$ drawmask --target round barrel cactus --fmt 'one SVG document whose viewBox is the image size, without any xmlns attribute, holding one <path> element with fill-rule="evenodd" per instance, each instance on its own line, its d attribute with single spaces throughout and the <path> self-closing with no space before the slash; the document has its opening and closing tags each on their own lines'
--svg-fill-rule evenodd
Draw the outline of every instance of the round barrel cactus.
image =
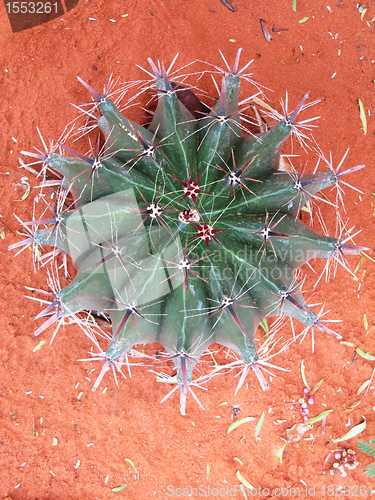
<svg viewBox="0 0 375 500">
<path fill-rule="evenodd" d="M 112 332 L 108 348 L 92 359 L 103 359 L 104 365 L 94 386 L 95 390 L 108 369 L 120 370 L 136 344 L 160 342 L 177 369 L 173 392 L 180 388 L 180 411 L 185 414 L 188 391 L 198 400 L 191 388 L 203 377 L 193 380 L 193 371 L 201 355 L 214 342 L 229 348 L 236 353 L 242 372 L 241 383 L 252 368 L 264 389 L 268 386 L 261 369 L 269 367 L 269 347 L 257 352 L 255 333 L 263 318 L 276 316 L 294 318 L 310 329 L 316 328 L 337 338 L 342 338 L 325 325 L 319 314 L 310 309 L 303 298 L 297 276 L 299 268 L 313 259 L 320 258 L 347 266 L 345 256 L 358 253 L 364 248 L 347 243 L 351 234 L 343 231 L 339 238 L 318 234 L 300 221 L 301 208 L 312 213 L 312 203 L 322 198 L 317 194 L 324 188 L 336 185 L 340 197 L 343 176 L 364 166 L 358 166 L 341 172 L 328 162 L 326 171 L 305 174 L 281 165 L 281 151 L 284 143 L 292 134 L 304 145 L 313 119 L 299 120 L 300 113 L 307 107 L 308 93 L 291 113 L 286 102 L 280 115 L 259 99 L 259 93 L 239 103 L 240 83 L 247 67 L 239 68 L 239 50 L 233 69 L 213 70 L 220 79 L 217 99 L 205 105 L 197 96 L 197 91 L 182 78 L 150 60 L 157 104 L 149 124 L 143 127 L 121 114 L 108 88 L 102 96 L 81 80 L 93 99 L 83 110 L 87 120 L 80 133 L 94 134 L 100 128 L 98 144 L 87 157 L 61 142 L 43 151 L 25 153 L 42 165 L 40 203 L 45 202 L 49 216 L 23 223 L 27 239 L 10 246 L 21 250 L 31 245 L 52 248 L 43 261 L 70 256 L 78 273 L 65 288 L 60 289 L 57 272 L 49 273 L 50 291 L 43 292 L 46 306 L 37 317 L 46 319 L 35 332 L 37 336 L 54 324 L 55 332 L 67 318 L 74 319 L 98 346 L 90 318 L 100 314 L 111 322 Z M 53 208 L 44 193 L 56 189 L 57 200 Z M 270 128 L 263 118 L 270 114 L 275 124 Z M 141 82 L 139 92 L 150 90 L 148 82 Z M 254 110 L 252 118 L 243 110 L 246 104 Z M 255 104 L 264 103 L 262 113 Z"/>
</svg>

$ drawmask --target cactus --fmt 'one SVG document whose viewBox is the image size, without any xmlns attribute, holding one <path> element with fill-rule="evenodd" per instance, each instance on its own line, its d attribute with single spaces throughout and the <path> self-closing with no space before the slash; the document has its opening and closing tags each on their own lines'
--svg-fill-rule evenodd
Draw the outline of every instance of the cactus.
<svg viewBox="0 0 375 500">
<path fill-rule="evenodd" d="M 112 330 L 109 346 L 96 357 L 105 362 L 93 390 L 97 387 L 108 369 L 121 369 L 135 344 L 160 342 L 175 365 L 177 373 L 175 390 L 180 388 L 180 413 L 186 414 L 186 399 L 189 392 L 197 399 L 192 389 L 200 380 L 193 380 L 193 371 L 201 355 L 214 342 L 230 348 L 239 358 L 233 365 L 242 368 L 241 384 L 252 368 L 264 390 L 268 386 L 261 369 L 271 366 L 263 348 L 258 355 L 254 334 L 263 318 L 275 316 L 294 318 L 307 327 L 302 333 L 315 328 L 340 339 L 340 335 L 324 325 L 321 314 L 313 312 L 304 301 L 298 280 L 298 269 L 313 258 L 328 259 L 328 265 L 340 263 L 348 270 L 345 255 L 359 253 L 364 247 L 346 243 L 352 235 L 345 231 L 337 238 L 319 234 L 299 221 L 300 210 L 305 206 L 312 214 L 312 203 L 322 199 L 317 194 L 324 188 L 337 186 L 339 200 L 342 193 L 343 176 L 363 167 L 359 166 L 341 172 L 329 163 L 326 171 L 308 174 L 280 168 L 281 149 L 292 134 L 304 145 L 313 120 L 297 121 L 300 114 L 307 106 L 308 93 L 290 114 L 286 102 L 281 116 L 266 105 L 264 112 L 278 122 L 270 129 L 256 110 L 257 120 L 246 117 L 239 101 L 240 84 L 246 68 L 239 69 L 239 49 L 233 70 L 223 70 L 219 96 L 213 107 L 203 104 L 186 84 L 149 59 L 156 83 L 157 106 L 149 126 L 142 126 L 126 118 L 111 99 L 109 88 L 101 96 L 80 79 L 94 100 L 83 111 L 87 117 L 83 133 L 92 132 L 98 126 L 105 138 L 89 156 L 76 152 L 61 141 L 43 152 L 24 153 L 42 165 L 42 191 L 57 185 L 58 201 L 55 209 L 47 205 L 52 217 L 24 223 L 26 239 L 9 247 L 22 250 L 30 245 L 54 248 L 46 257 L 54 261 L 58 254 L 71 257 L 78 273 L 65 288 L 60 289 L 57 273 L 49 273 L 50 292 L 44 292 L 46 307 L 36 316 L 46 320 L 35 332 L 37 336 L 52 325 L 56 325 L 53 337 L 66 318 L 74 319 L 99 347 L 89 320 L 81 313 L 95 311 L 110 319 Z M 261 102 L 253 96 L 246 103 Z M 48 179 L 52 171 L 56 180 Z M 149 82 L 140 88 L 149 89 Z"/>
</svg>

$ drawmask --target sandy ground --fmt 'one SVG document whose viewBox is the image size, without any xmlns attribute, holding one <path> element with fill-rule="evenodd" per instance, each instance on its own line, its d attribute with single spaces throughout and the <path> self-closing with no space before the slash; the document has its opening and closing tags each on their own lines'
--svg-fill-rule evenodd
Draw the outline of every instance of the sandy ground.
<svg viewBox="0 0 375 500">
<path fill-rule="evenodd" d="M 235 373 L 224 374 L 209 381 L 207 394 L 200 395 L 205 412 L 189 399 L 187 417 L 180 416 L 177 394 L 160 405 L 168 390 L 145 366 L 134 367 L 131 376 L 117 386 L 108 374 L 96 394 L 90 391 L 99 365 L 75 360 L 87 357 L 88 342 L 76 326 L 65 326 L 49 346 L 50 330 L 43 333 L 44 347 L 34 352 L 39 341 L 32 334 L 40 323 L 32 321 L 41 308 L 25 298 L 25 286 L 46 289 L 46 270 L 34 271 L 29 249 L 16 258 L 6 247 L 19 240 L 16 214 L 23 220 L 32 220 L 33 192 L 23 201 L 24 188 L 19 185 L 24 176 L 33 187 L 37 182 L 31 173 L 19 168 L 19 152 L 41 146 L 37 126 L 45 138 L 57 140 L 68 122 L 77 116 L 72 103 L 85 103 L 88 94 L 76 79 L 78 75 L 100 90 L 112 74 L 125 82 L 145 77 L 137 65 L 147 66 L 147 57 L 169 63 L 179 51 L 178 66 L 199 59 L 223 66 L 219 48 L 232 62 L 239 47 L 244 47 L 243 60 L 253 59 L 254 79 L 266 87 L 270 105 L 278 109 L 286 91 L 294 106 L 308 90 L 312 100 L 322 99 L 309 116 L 321 115 L 314 136 L 325 155 L 337 166 L 349 146 L 343 169 L 364 163 L 367 167 L 346 179 L 364 194 L 346 187 L 344 220 L 351 219 L 348 226 L 363 230 L 354 242 L 374 248 L 374 185 L 372 181 L 374 140 L 374 5 L 370 1 L 362 18 L 354 2 L 314 2 L 313 6 L 297 0 L 297 12 L 292 11 L 292 0 L 275 2 L 233 2 L 236 12 L 232 12 L 218 0 L 105 2 L 104 0 L 80 1 L 74 9 L 52 22 L 17 33 L 12 33 L 4 6 L 0 8 L 0 67 L 2 140 L 0 144 L 1 235 L 0 286 L 0 350 L 3 367 L 0 388 L 0 418 L 3 430 L 0 437 L 0 498 L 32 500 L 173 498 L 207 496 L 244 498 L 237 472 L 257 489 L 256 498 L 314 498 L 340 496 L 340 490 L 352 496 L 371 497 L 371 481 L 362 471 L 372 460 L 357 449 L 356 438 L 335 445 L 330 438 L 340 436 L 366 418 L 367 426 L 359 438 L 368 439 L 374 434 L 374 386 L 357 396 L 356 391 L 373 374 L 374 362 L 355 354 L 355 346 L 375 355 L 374 334 L 374 262 L 364 256 L 354 278 L 341 268 L 334 281 L 321 282 L 311 302 L 325 302 L 329 320 L 343 320 L 333 326 L 351 345 L 345 345 L 322 333 L 315 334 L 315 354 L 311 353 L 311 335 L 274 360 L 289 372 L 279 372 L 270 382 L 270 390 L 263 393 L 253 375 L 235 397 Z M 286 430 L 302 421 L 297 402 L 302 395 L 301 361 L 311 388 L 324 377 L 311 410 L 313 416 L 330 409 L 324 429 L 319 421 L 299 441 L 286 444 L 281 462 L 277 454 L 287 437 Z M 344 447 L 356 450 L 359 465 L 345 476 L 323 474 L 323 465 L 329 451 Z M 335 231 L 335 214 L 331 207 L 322 204 L 321 213 L 331 234 Z M 294 164 L 312 173 L 317 156 L 304 153 Z M 234 419 L 249 416 L 256 418 L 227 436 L 227 428 Z M 310 295 L 317 276 L 306 268 L 305 288 Z M 363 130 L 358 104 L 361 98 L 367 118 L 367 135 Z M 263 411 L 266 415 L 259 436 L 255 441 L 255 425 Z M 268 42 L 261 31 L 260 18 L 273 39 Z M 148 345 L 145 352 L 153 355 L 159 346 Z M 287 338 L 291 333 L 289 325 L 279 334 Z M 365 394 L 360 403 L 351 412 L 349 407 Z M 360 258 L 349 259 L 353 270 Z M 138 110 L 130 110 L 131 117 L 141 116 Z M 322 271 L 322 263 L 313 264 L 318 273 Z M 216 358 L 223 363 L 223 350 Z M 125 484 L 121 492 L 111 490 Z M 346 491 L 336 488 L 347 484 Z"/>
</svg>

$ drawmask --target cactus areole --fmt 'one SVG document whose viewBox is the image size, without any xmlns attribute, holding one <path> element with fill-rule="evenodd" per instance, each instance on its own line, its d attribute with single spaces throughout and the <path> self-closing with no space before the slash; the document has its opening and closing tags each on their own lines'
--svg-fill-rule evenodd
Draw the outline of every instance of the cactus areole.
<svg viewBox="0 0 375 500">
<path fill-rule="evenodd" d="M 363 167 L 359 166 L 340 172 L 327 162 L 327 170 L 308 175 L 280 168 L 281 148 L 292 133 L 304 144 L 308 138 L 302 130 L 311 128 L 311 120 L 297 121 L 309 98 L 307 93 L 293 112 L 272 113 L 269 106 L 258 112 L 253 103 L 263 103 L 259 98 L 245 99 L 256 110 L 251 119 L 239 105 L 240 82 L 246 68 L 239 69 L 239 50 L 233 70 L 222 71 L 218 98 L 211 105 L 200 102 L 194 89 L 150 60 L 155 82 L 157 106 L 149 125 L 142 126 L 126 118 L 119 110 L 108 90 L 102 96 L 81 80 L 92 96 L 91 104 L 84 109 L 87 117 L 85 132 L 100 128 L 102 148 L 87 157 L 59 142 L 44 153 L 25 153 L 41 164 L 41 200 L 49 189 L 57 189 L 57 208 L 44 207 L 53 217 L 23 223 L 28 238 L 9 247 L 23 249 L 31 244 L 49 248 L 51 261 L 69 254 L 78 273 L 68 285 L 60 289 L 55 270 L 49 273 L 51 291 L 44 292 L 46 307 L 37 317 L 46 319 L 36 331 L 36 336 L 53 324 L 56 331 L 66 318 L 75 319 L 98 346 L 87 312 L 99 312 L 111 320 L 112 332 L 108 348 L 96 356 L 104 362 L 94 390 L 110 367 L 116 372 L 132 353 L 136 344 L 160 342 L 177 369 L 173 391 L 180 389 L 180 411 L 185 415 L 188 392 L 198 401 L 192 388 L 205 379 L 195 367 L 201 356 L 213 341 L 231 349 L 237 357 L 232 365 L 242 368 L 241 385 L 251 368 L 265 390 L 267 383 L 261 370 L 269 365 L 266 349 L 256 347 L 255 335 L 262 318 L 278 316 L 294 318 L 310 329 L 316 328 L 337 338 L 342 337 L 323 324 L 320 314 L 310 309 L 303 298 L 297 278 L 297 270 L 312 259 L 321 258 L 347 266 L 345 255 L 359 253 L 363 247 L 347 244 L 348 232 L 338 238 L 319 234 L 301 222 L 298 215 L 304 206 L 310 213 L 321 189 L 333 186 L 341 196 L 342 176 Z M 275 123 L 271 129 L 263 119 L 264 114 L 272 116 Z"/>
</svg>

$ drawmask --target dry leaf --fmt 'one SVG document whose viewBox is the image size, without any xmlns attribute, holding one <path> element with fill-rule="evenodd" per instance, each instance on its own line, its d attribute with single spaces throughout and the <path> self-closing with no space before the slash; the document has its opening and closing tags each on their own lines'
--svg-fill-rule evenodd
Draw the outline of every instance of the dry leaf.
<svg viewBox="0 0 375 500">
<path fill-rule="evenodd" d="M 298 423 L 300 424 L 295 424 L 290 428 L 286 430 L 287 440 L 287 442 L 297 442 L 302 439 L 304 434 L 308 431 L 312 429 L 313 427 L 304 423 Z"/>
</svg>

